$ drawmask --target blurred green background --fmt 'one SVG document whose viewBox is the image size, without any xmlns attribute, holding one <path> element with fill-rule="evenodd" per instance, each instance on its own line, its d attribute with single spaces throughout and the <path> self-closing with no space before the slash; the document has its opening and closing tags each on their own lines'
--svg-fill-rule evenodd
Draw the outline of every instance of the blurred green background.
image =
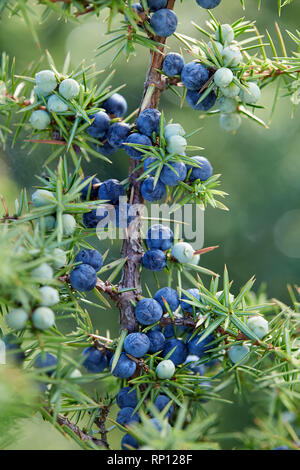
<svg viewBox="0 0 300 470">
<path fill-rule="evenodd" d="M 262 282 L 268 282 L 267 294 L 287 301 L 286 283 L 298 282 L 300 271 L 299 261 L 300 255 L 299 241 L 300 235 L 299 181 L 300 169 L 300 138 L 299 113 L 291 120 L 292 105 L 288 98 L 281 98 L 268 131 L 247 120 L 243 120 L 242 126 L 236 135 L 228 134 L 220 129 L 217 116 L 201 120 L 198 113 L 186 105 L 180 110 L 178 100 L 172 92 L 163 94 L 160 107 L 164 109 L 167 120 L 171 119 L 182 124 L 187 131 L 203 126 L 202 132 L 188 140 L 190 144 L 205 147 L 203 153 L 212 163 L 216 173 L 222 173 L 222 189 L 230 194 L 224 202 L 230 209 L 229 213 L 209 208 L 205 216 L 205 246 L 220 244 L 219 249 L 202 259 L 204 265 L 217 272 L 222 272 L 225 263 L 228 267 L 231 277 L 234 281 L 234 292 L 255 273 L 258 287 Z M 99 19 L 88 15 L 77 22 L 65 23 L 52 14 L 42 26 L 34 19 L 42 48 L 37 48 L 22 19 L 3 17 L 0 29 L 0 50 L 16 57 L 17 73 L 21 73 L 23 69 L 29 62 L 38 60 L 47 48 L 60 68 L 67 52 L 71 53 L 72 65 L 76 66 L 83 58 L 88 63 L 95 62 L 99 70 L 109 66 L 111 53 L 96 58 L 96 47 L 107 39 L 104 12 Z M 20 187 L 30 188 L 38 181 L 33 177 L 42 173 L 42 165 L 49 153 L 45 146 L 30 154 L 21 149 L 25 132 L 14 149 L 7 147 L 6 151 L 0 151 L 0 193 L 5 195 L 11 209 Z M 247 20 L 256 20 L 258 29 L 263 33 L 267 28 L 275 38 L 275 20 L 279 22 L 285 37 L 288 50 L 296 48 L 284 30 L 294 31 L 299 28 L 300 4 L 295 2 L 284 8 L 279 20 L 275 1 L 263 0 L 261 10 L 257 11 L 257 0 L 248 0 L 246 11 L 242 10 L 239 0 L 224 0 L 214 13 L 223 23 L 231 23 L 245 14 Z M 116 70 L 112 85 L 128 84 L 122 92 L 127 99 L 130 112 L 137 108 L 141 97 L 148 58 L 143 48 L 138 48 L 137 54 L 128 64 L 122 56 L 114 66 Z M 203 27 L 209 16 L 206 11 L 198 7 L 194 0 L 186 0 L 176 7 L 180 23 L 177 31 L 200 38 L 200 34 L 190 24 L 191 19 Z M 94 159 L 90 164 L 83 163 L 85 174 L 97 173 L 101 180 L 111 177 L 122 179 L 127 176 L 128 158 L 124 152 L 113 155 L 113 166 Z M 65 447 L 66 443 L 56 435 L 41 442 L 38 437 L 40 423 L 31 422 L 32 429 L 20 443 L 20 447 L 44 448 L 46 441 L 51 448 Z M 117 312 L 112 316 L 93 312 L 94 326 L 103 332 L 110 327 L 112 335 L 118 333 Z M 235 420 L 230 429 L 237 429 L 251 421 L 244 408 L 238 413 L 236 403 L 233 408 L 228 406 L 226 413 L 228 418 L 234 409 L 239 422 Z M 263 92 L 262 102 L 267 109 L 257 113 L 268 122 L 274 90 L 270 88 Z M 167 41 L 171 51 L 177 51 L 180 45 L 174 37 Z M 110 253 L 110 259 L 118 257 L 118 245 Z M 95 245 L 105 252 L 105 243 L 97 240 Z M 37 12 L 43 9 L 35 5 L 33 9 Z"/>
</svg>

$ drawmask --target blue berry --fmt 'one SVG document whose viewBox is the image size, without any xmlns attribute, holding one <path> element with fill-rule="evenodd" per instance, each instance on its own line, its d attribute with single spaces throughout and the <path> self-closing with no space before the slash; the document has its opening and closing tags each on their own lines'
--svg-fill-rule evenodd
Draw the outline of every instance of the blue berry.
<svg viewBox="0 0 300 470">
<path fill-rule="evenodd" d="M 165 8 L 167 5 L 167 0 L 148 0 L 148 6 L 151 12 L 152 10 L 152 12 Z"/>
<path fill-rule="evenodd" d="M 125 352 L 137 358 L 143 357 L 148 351 L 150 346 L 150 341 L 146 334 L 140 333 L 131 333 L 125 338 L 124 345 Z"/>
<path fill-rule="evenodd" d="M 139 422 L 139 416 L 137 412 L 134 413 L 134 408 L 128 407 L 123 407 L 118 413 L 116 420 L 120 425 L 124 426 L 129 425 L 135 422 Z"/>
<path fill-rule="evenodd" d="M 23 351 L 20 347 L 20 341 L 18 337 L 12 334 L 6 334 L 8 335 L 4 335 L 1 339 L 5 345 L 6 356 L 7 360 L 11 360 L 17 364 L 21 365 L 25 359 L 25 355 Z"/>
<path fill-rule="evenodd" d="M 212 342 L 215 338 L 212 334 L 205 338 L 203 341 L 199 342 L 201 335 L 196 335 L 191 339 L 189 338 L 193 335 L 191 334 L 190 334 L 187 340 L 187 344 L 188 350 L 190 355 L 195 355 L 199 357 L 199 358 L 203 357 L 206 353 L 206 351 L 210 349 L 211 347 L 206 345 Z"/>
<path fill-rule="evenodd" d="M 125 123 L 119 122 L 117 122 L 110 126 L 107 136 L 108 143 L 114 148 L 122 148 L 124 143 L 128 137 L 130 133 L 131 129 L 129 125 Z"/>
<path fill-rule="evenodd" d="M 166 194 L 166 188 L 164 184 L 159 180 L 157 182 L 154 188 L 154 177 L 147 177 L 143 182 L 141 186 L 141 193 L 143 198 L 148 201 L 153 202 L 157 201 L 164 198 Z"/>
<path fill-rule="evenodd" d="M 149 250 L 144 254 L 142 259 L 142 263 L 145 268 L 155 272 L 161 271 L 165 269 L 166 265 L 166 256 L 164 252 L 160 250 L 154 249 L 156 250 Z"/>
<path fill-rule="evenodd" d="M 95 347 L 92 346 L 90 347 L 85 348 L 82 354 L 84 358 L 83 365 L 89 372 L 94 373 L 99 373 L 101 372 L 107 367 L 108 363 L 106 355 L 101 351 Z"/>
<path fill-rule="evenodd" d="M 127 386 L 129 387 L 123 387 L 119 392 L 116 398 L 117 404 L 119 408 L 121 408 L 130 407 L 134 409 L 137 406 L 138 402 L 136 390 L 134 388 Z"/>
<path fill-rule="evenodd" d="M 109 144 L 108 141 L 107 141 L 102 144 L 96 145 L 93 144 L 94 147 L 97 152 L 107 157 L 111 156 L 112 155 L 116 152 L 117 149 Z"/>
<path fill-rule="evenodd" d="M 127 103 L 124 97 L 118 93 L 115 93 L 100 105 L 103 107 L 108 114 L 112 114 L 116 117 L 122 117 L 126 114 L 127 108 Z M 143 10 L 144 9 L 140 6 L 142 12 Z M 135 5 L 139 5 L 140 4 L 135 4 Z M 134 5 L 131 6 L 134 8 Z"/>
<path fill-rule="evenodd" d="M 163 311 L 159 303 L 155 300 L 151 298 L 145 298 L 140 300 L 136 306 L 135 313 L 136 318 L 139 323 L 143 325 L 150 325 L 155 323 L 159 321 L 162 317 Z"/>
<path fill-rule="evenodd" d="M 156 162 L 158 160 L 153 157 L 146 157 L 144 161 L 144 171 L 146 172 L 152 164 Z M 156 171 L 157 170 L 154 170 L 148 173 L 150 176 L 154 176 Z"/>
<path fill-rule="evenodd" d="M 174 312 L 179 306 L 179 296 L 176 290 L 169 287 L 164 287 L 157 291 L 155 295 L 154 294 L 154 299 L 160 304 L 164 312 L 167 312 L 166 305 L 165 307 L 164 300 L 165 300 L 169 306 L 172 312 Z"/>
<path fill-rule="evenodd" d="M 83 264 L 87 264 L 93 267 L 97 273 L 100 270 L 103 265 L 103 259 L 101 254 L 96 250 L 87 249 L 83 249 L 81 250 L 80 250 L 75 259 L 75 262 L 82 262 Z"/>
<path fill-rule="evenodd" d="M 105 200 L 109 203 L 115 205 L 119 203 L 119 199 L 120 197 L 125 195 L 125 191 L 123 186 L 118 180 L 114 179 L 110 179 L 105 181 L 99 186 L 98 194 L 98 198 L 101 200 Z"/>
<path fill-rule="evenodd" d="M 135 206 L 128 203 L 125 204 L 123 203 L 118 206 L 116 206 L 115 213 L 115 225 L 120 228 L 127 228 L 133 222 L 137 215 Z"/>
<path fill-rule="evenodd" d="M 196 110 L 207 111 L 214 106 L 214 105 L 216 101 L 216 95 L 214 91 L 212 90 L 199 104 L 198 102 L 204 92 L 200 93 L 196 91 L 190 90 L 188 90 L 186 95 L 186 99 L 188 103 L 192 108 Z"/>
<path fill-rule="evenodd" d="M 183 294 L 181 298 L 181 307 L 183 311 L 189 313 L 193 313 L 193 308 L 195 308 L 195 306 L 193 306 L 190 304 L 184 301 L 184 299 L 191 301 L 194 299 L 191 299 L 184 294 Z M 188 289 L 187 292 L 191 295 L 197 300 L 199 301 L 200 299 L 200 294 L 198 289 L 194 288 L 190 289 Z"/>
<path fill-rule="evenodd" d="M 167 9 L 160 9 L 153 14 L 151 18 L 150 23 L 156 35 L 162 37 L 168 37 L 172 35 L 176 30 L 178 22 L 177 16 L 173 10 Z"/>
<path fill-rule="evenodd" d="M 195 156 L 190 159 L 194 161 L 200 165 L 200 167 L 191 166 L 187 166 L 187 171 L 191 171 L 189 178 L 190 181 L 195 181 L 199 179 L 201 180 L 199 181 L 205 181 L 211 177 L 213 173 L 213 169 L 209 161 L 204 157 L 199 156 Z"/>
<path fill-rule="evenodd" d="M 100 205 L 98 209 L 94 209 L 88 213 L 84 213 L 83 218 L 83 224 L 88 228 L 96 228 L 98 224 L 109 216 L 109 212 L 108 211 L 105 207 Z M 108 222 L 107 224 L 102 223 L 104 224 L 100 224 L 101 228 L 105 228 L 108 226 Z"/>
<path fill-rule="evenodd" d="M 176 75 L 180 75 L 185 65 L 184 59 L 183 58 L 180 54 L 176 53 L 170 53 L 165 56 L 162 66 L 163 70 L 165 74 L 171 77 L 172 77 Z"/>
<path fill-rule="evenodd" d="M 173 162 L 168 165 L 164 165 L 161 172 L 160 176 L 160 180 L 166 185 L 171 186 L 177 186 L 180 181 L 184 181 L 184 178 L 185 180 L 187 174 L 187 170 L 186 165 L 182 162 Z"/>
<path fill-rule="evenodd" d="M 173 338 L 175 339 L 169 339 L 165 344 L 163 351 L 163 356 L 165 357 L 171 350 L 175 348 L 174 352 L 171 355 L 168 359 L 169 359 L 176 365 L 178 365 L 182 363 L 186 360 L 188 353 L 188 349 L 186 345 L 182 340 L 177 339 Z"/>
<path fill-rule="evenodd" d="M 283 446 L 279 446 L 273 449 L 274 450 L 290 450 L 288 446 L 282 445 Z"/>
<path fill-rule="evenodd" d="M 100 111 L 97 113 L 89 116 L 89 118 L 93 120 L 92 124 L 86 129 L 86 132 L 91 136 L 95 138 L 101 139 L 105 138 L 107 133 L 110 126 L 110 119 L 108 115 L 104 112 Z"/>
<path fill-rule="evenodd" d="M 168 324 L 164 329 L 164 334 L 165 338 L 171 338 L 175 336 L 175 329 L 173 325 L 172 324 Z"/>
<path fill-rule="evenodd" d="M 94 268 L 87 264 L 81 264 L 73 270 L 70 274 L 70 283 L 73 289 L 83 292 L 87 292 L 91 290 L 96 286 L 97 280 L 97 274 Z"/>
<path fill-rule="evenodd" d="M 46 373 L 49 376 L 51 376 L 55 369 L 58 361 L 56 356 L 50 353 L 40 353 L 36 358 L 34 362 L 34 367 L 37 369 L 42 369 L 46 368 L 48 369 Z"/>
<path fill-rule="evenodd" d="M 201 64 L 197 62 L 191 62 L 186 64 L 183 69 L 181 74 L 181 78 L 182 82 L 187 89 L 196 91 L 201 89 L 208 80 L 209 78 L 209 73 L 207 69 Z"/>
<path fill-rule="evenodd" d="M 111 374 L 115 376 L 116 377 L 126 379 L 130 378 L 135 372 L 136 370 L 136 363 L 127 357 L 126 353 L 122 352 L 114 369 Z M 110 361 L 110 368 L 112 368 L 112 365 L 114 356 L 113 355 Z"/>
<path fill-rule="evenodd" d="M 151 353 L 155 353 L 162 350 L 164 346 L 166 340 L 164 334 L 159 331 L 154 331 L 152 330 L 147 333 L 150 343 L 149 352 Z"/>
<path fill-rule="evenodd" d="M 131 144 L 135 144 L 152 147 L 152 143 L 149 137 L 143 134 L 137 133 L 132 133 L 127 139 L 125 143 Z M 140 160 L 143 156 L 144 155 L 144 151 L 143 150 L 135 149 L 133 146 L 125 145 L 124 148 L 127 154 L 132 158 L 136 160 Z"/>
<path fill-rule="evenodd" d="M 158 395 L 154 403 L 154 406 L 160 411 L 158 412 L 162 412 L 166 406 L 167 406 L 170 401 L 170 399 L 165 395 L 162 394 Z M 174 412 L 174 407 L 172 404 L 165 416 L 169 418 L 171 417 Z"/>
<path fill-rule="evenodd" d="M 131 447 L 135 449 L 138 449 L 138 443 L 136 439 L 132 436 L 130 434 L 126 434 L 122 437 L 121 444 L 121 449 L 124 450 L 130 450 Z"/>
<path fill-rule="evenodd" d="M 221 0 L 196 0 L 197 4 L 203 8 L 208 9 L 212 9 L 218 6 L 221 2 Z"/>
<path fill-rule="evenodd" d="M 97 199 L 98 192 L 98 188 L 93 188 L 93 186 L 100 183 L 100 180 L 96 177 L 94 177 L 81 191 L 81 200 L 86 200 L 89 193 L 90 195 L 89 200 L 92 200 Z M 90 177 L 88 177 L 83 180 L 84 181 L 86 180 Z"/>
<path fill-rule="evenodd" d="M 156 224 L 151 226 L 148 230 L 146 237 L 146 242 L 150 250 L 151 249 L 158 249 L 164 251 L 170 249 L 173 243 L 174 239 L 174 235 L 172 231 L 169 227 L 160 224 Z"/>
<path fill-rule="evenodd" d="M 148 108 L 143 111 L 139 116 L 137 120 L 136 126 L 140 133 L 145 135 L 151 137 L 153 133 L 159 134 L 159 126 L 161 113 L 156 109 Z"/>
<path fill-rule="evenodd" d="M 190 370 L 195 374 L 204 375 L 205 373 L 206 368 L 204 364 L 198 364 L 198 363 L 200 359 L 197 355 L 189 355 L 186 359 L 185 364 L 188 364 L 188 369 Z"/>
</svg>

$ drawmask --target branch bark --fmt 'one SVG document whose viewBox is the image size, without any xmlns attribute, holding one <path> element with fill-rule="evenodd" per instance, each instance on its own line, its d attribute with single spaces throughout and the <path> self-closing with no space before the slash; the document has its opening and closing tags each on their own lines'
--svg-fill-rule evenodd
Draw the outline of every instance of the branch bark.
<svg viewBox="0 0 300 470">
<path fill-rule="evenodd" d="M 136 222 L 128 231 L 128 237 L 124 240 L 122 248 L 122 256 L 127 258 L 128 260 L 124 267 L 120 287 L 122 289 L 135 287 L 134 291 L 124 293 L 119 296 L 120 308 L 120 320 L 121 330 L 126 329 L 130 332 L 138 331 L 138 324 L 135 317 L 134 306 L 142 292 L 141 283 L 141 270 L 140 268 L 143 252 L 141 236 L 141 212 Z M 150 108 L 157 108 L 159 103 L 161 94 L 165 87 L 165 80 L 157 70 L 161 69 L 162 64 L 164 57 L 164 46 L 166 42 L 166 38 L 156 36 L 151 38 L 162 44 L 157 50 L 150 52 L 150 61 L 146 77 L 143 96 L 140 107 L 139 114 L 143 109 Z M 130 160 L 129 171 L 131 203 L 141 205 L 145 204 L 140 191 L 141 182 L 137 180 L 143 170 L 135 171 L 139 162 L 131 158 Z M 167 6 L 168 9 L 173 9 L 176 0 L 169 0 Z M 149 92 L 149 99 L 145 103 L 145 98 L 148 94 L 150 87 L 154 89 L 151 95 Z M 133 236 L 133 233 L 138 234 L 138 236 Z"/>
</svg>

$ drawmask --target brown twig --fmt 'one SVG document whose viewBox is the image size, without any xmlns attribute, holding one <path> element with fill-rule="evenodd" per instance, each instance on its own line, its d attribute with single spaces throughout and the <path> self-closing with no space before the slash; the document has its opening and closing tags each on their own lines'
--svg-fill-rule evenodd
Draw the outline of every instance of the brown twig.
<svg viewBox="0 0 300 470">
<path fill-rule="evenodd" d="M 61 414 L 59 414 L 56 419 L 58 424 L 63 427 L 67 427 L 73 431 L 82 441 L 88 441 L 100 447 L 106 447 L 107 449 L 107 441 L 102 439 L 98 439 L 93 437 L 86 433 L 77 425 L 73 423 L 65 416 Z M 52 412 L 49 413 L 52 414 Z"/>
</svg>

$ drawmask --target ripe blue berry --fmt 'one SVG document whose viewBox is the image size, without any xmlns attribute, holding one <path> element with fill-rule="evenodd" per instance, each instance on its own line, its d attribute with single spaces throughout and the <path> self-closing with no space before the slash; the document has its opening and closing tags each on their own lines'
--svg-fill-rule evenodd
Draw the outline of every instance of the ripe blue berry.
<svg viewBox="0 0 300 470">
<path fill-rule="evenodd" d="M 63 80 L 59 86 L 59 92 L 65 99 L 69 100 L 77 97 L 79 93 L 80 89 L 80 87 L 77 81 L 71 78 Z"/>
<path fill-rule="evenodd" d="M 168 165 L 164 165 L 161 172 L 160 177 L 160 179 L 165 185 L 170 186 L 177 186 L 180 181 L 184 181 L 186 177 L 187 173 L 187 169 L 185 164 L 182 162 L 173 162 Z"/>
<path fill-rule="evenodd" d="M 196 0 L 197 4 L 203 8 L 208 9 L 212 9 L 218 6 L 221 2 L 221 0 Z"/>
<path fill-rule="evenodd" d="M 163 356 L 165 357 L 169 352 L 175 348 L 174 352 L 173 352 L 169 358 L 175 365 L 179 365 L 185 361 L 188 354 L 188 350 L 186 344 L 181 340 L 174 338 L 173 338 L 166 341 L 163 351 Z"/>
<path fill-rule="evenodd" d="M 117 122 L 110 126 L 107 136 L 108 143 L 114 148 L 122 148 L 124 143 L 128 137 L 131 129 L 129 125 L 125 123 L 119 122 Z"/>
<path fill-rule="evenodd" d="M 214 91 L 212 90 L 199 104 L 198 102 L 204 92 L 200 93 L 196 91 L 190 90 L 188 90 L 186 95 L 186 99 L 188 103 L 192 108 L 196 110 L 207 111 L 214 106 L 214 105 L 216 101 L 216 95 Z"/>
<path fill-rule="evenodd" d="M 126 379 L 126 378 L 130 378 L 134 373 L 136 369 L 136 363 L 127 357 L 126 353 L 122 352 L 114 369 L 111 374 L 115 376 L 116 377 Z M 110 361 L 110 368 L 112 368 L 112 365 L 114 356 L 113 355 Z"/>
<path fill-rule="evenodd" d="M 155 330 L 155 331 L 152 330 L 147 333 L 150 342 L 149 353 L 155 353 L 162 350 L 164 346 L 166 340 L 164 334 L 159 331 Z"/>
<path fill-rule="evenodd" d="M 107 113 L 115 116 L 116 117 L 122 117 L 126 114 L 127 108 L 127 103 L 124 97 L 118 93 L 115 93 L 100 105 L 103 107 Z M 144 10 L 143 9 L 140 5 L 142 11 Z M 134 5 L 131 6 L 134 8 Z"/>
<path fill-rule="evenodd" d="M 150 325 L 155 323 L 159 321 L 162 317 L 163 311 L 159 303 L 155 300 L 151 298 L 145 298 L 140 300 L 136 306 L 135 312 L 136 318 L 139 323 L 143 325 Z"/>
<path fill-rule="evenodd" d="M 204 354 L 205 356 L 207 349 L 208 351 L 211 347 L 207 345 L 210 343 L 215 339 L 213 335 L 210 335 L 203 340 L 203 341 L 199 342 L 201 335 L 196 335 L 191 339 L 192 334 L 190 334 L 187 340 L 187 344 L 188 350 L 190 355 L 194 355 L 199 357 L 199 358 L 203 357 Z"/>
<path fill-rule="evenodd" d="M 153 224 L 148 230 L 146 237 L 146 242 L 150 250 L 151 249 L 158 249 L 163 251 L 168 250 L 172 246 L 174 239 L 174 235 L 172 231 L 169 227 L 158 224 Z"/>
<path fill-rule="evenodd" d="M 160 411 L 158 412 L 162 412 L 166 406 L 167 406 L 170 401 L 170 399 L 166 396 L 167 395 L 159 394 L 156 399 L 154 403 L 154 406 Z M 165 416 L 169 418 L 171 417 L 174 412 L 174 407 L 172 404 Z"/>
<path fill-rule="evenodd" d="M 111 146 L 107 141 L 105 143 L 97 145 L 93 144 L 93 146 L 97 152 L 107 157 L 111 156 L 112 155 L 116 152 L 116 148 Z"/>
<path fill-rule="evenodd" d="M 138 443 L 136 439 L 132 436 L 130 434 L 126 434 L 122 437 L 121 444 L 121 449 L 124 450 L 130 450 L 131 448 L 138 449 Z"/>
<path fill-rule="evenodd" d="M 75 259 L 75 263 L 80 262 L 84 264 L 87 264 L 93 267 L 97 273 L 100 270 L 103 265 L 103 259 L 101 254 L 96 250 L 87 249 L 83 249 L 81 250 L 80 250 Z"/>
<path fill-rule="evenodd" d="M 149 137 L 151 137 L 154 131 L 157 135 L 159 132 L 159 126 L 161 113 L 156 109 L 148 108 L 143 111 L 139 116 L 137 120 L 136 126 L 140 133 L 145 135 Z"/>
<path fill-rule="evenodd" d="M 58 361 L 56 356 L 50 353 L 46 353 L 42 352 L 36 358 L 34 362 L 34 367 L 37 369 L 46 369 L 47 367 L 46 375 L 51 376 L 55 369 Z"/>
<path fill-rule="evenodd" d="M 150 346 L 150 341 L 146 334 L 140 333 L 131 333 L 125 338 L 124 345 L 125 352 L 137 358 L 143 357 L 148 351 Z"/>
<path fill-rule="evenodd" d="M 70 274 L 70 283 L 73 289 L 77 290 L 81 292 L 87 292 L 91 290 L 96 286 L 97 280 L 97 274 L 94 268 L 87 264 L 81 264 L 73 270 Z"/>
<path fill-rule="evenodd" d="M 104 219 L 108 220 L 109 216 L 109 212 L 108 211 L 105 207 L 100 205 L 98 209 L 94 209 L 91 211 L 83 215 L 83 224 L 88 228 L 96 228 L 99 223 L 99 228 L 105 228 L 108 226 L 108 222 L 104 221 Z"/>
<path fill-rule="evenodd" d="M 190 304 L 184 301 L 185 300 L 190 300 L 188 301 L 194 300 L 189 298 L 184 294 L 182 294 L 181 301 L 181 307 L 183 311 L 189 313 L 193 313 L 193 308 L 197 308 L 195 307 L 194 307 Z M 199 301 L 200 299 L 200 294 L 198 289 L 194 288 L 190 289 L 188 289 L 187 292 L 191 295 L 197 300 Z"/>
<path fill-rule="evenodd" d="M 170 53 L 165 56 L 162 66 L 163 70 L 165 74 L 171 77 L 175 76 L 176 75 L 180 75 L 185 65 L 185 62 L 183 58 L 180 54 L 176 53 Z"/>
<path fill-rule="evenodd" d="M 167 5 L 167 0 L 148 0 L 148 6 L 151 12 L 152 10 L 152 12 L 165 8 Z"/>
<path fill-rule="evenodd" d="M 156 162 L 157 160 L 156 158 L 152 157 L 146 157 L 144 161 L 144 171 L 146 172 L 152 164 Z M 155 170 L 151 171 L 148 173 L 150 176 L 154 176 L 156 171 L 156 168 Z"/>
<path fill-rule="evenodd" d="M 5 344 L 6 358 L 9 362 L 11 360 L 17 364 L 21 365 L 25 359 L 25 355 L 23 351 L 20 347 L 20 339 L 16 336 L 12 334 L 9 334 L 2 336 L 1 341 Z"/>
<path fill-rule="evenodd" d="M 194 161 L 200 165 L 200 167 L 190 166 L 187 167 L 187 171 L 191 170 L 190 177 L 189 175 L 189 180 L 193 182 L 199 179 L 201 181 L 205 181 L 211 177 L 213 173 L 213 169 L 209 161 L 204 157 L 199 156 L 195 156 L 190 159 Z"/>
<path fill-rule="evenodd" d="M 129 136 L 125 142 L 125 143 L 141 145 L 151 147 L 152 143 L 149 137 L 146 135 L 138 133 L 134 133 Z M 143 149 L 137 149 L 130 145 L 124 145 L 124 148 L 127 154 L 132 158 L 136 160 L 140 160 L 143 157 L 144 153 Z"/>
<path fill-rule="evenodd" d="M 149 250 L 144 254 L 142 259 L 142 263 L 145 268 L 155 272 L 161 271 L 165 269 L 166 265 L 166 256 L 164 252 L 160 250 L 154 249 L 156 250 Z"/>
<path fill-rule="evenodd" d="M 164 312 L 168 312 L 167 311 L 164 301 L 165 300 L 169 306 L 172 312 L 174 312 L 179 306 L 179 296 L 176 290 L 169 287 L 165 287 L 160 289 L 159 289 L 154 296 L 154 298 L 161 306 Z"/>
<path fill-rule="evenodd" d="M 81 190 L 81 199 L 86 201 L 89 194 L 89 200 L 93 200 L 97 199 L 98 193 L 98 188 L 94 188 L 93 186 L 100 183 L 100 180 L 96 177 L 95 177 Z M 83 180 L 84 181 L 90 177 L 88 177 Z"/>
<path fill-rule="evenodd" d="M 101 351 L 95 347 L 91 346 L 92 347 L 88 347 L 83 350 L 82 355 L 84 358 L 83 365 L 86 369 L 87 370 L 92 373 L 99 373 L 101 372 L 107 367 L 108 363 L 106 355 Z"/>
<path fill-rule="evenodd" d="M 173 325 L 172 324 L 168 324 L 164 329 L 164 334 L 165 338 L 173 338 L 175 335 L 175 329 Z"/>
<path fill-rule="evenodd" d="M 150 202 L 155 202 L 159 200 L 164 198 L 166 194 L 166 188 L 164 184 L 159 180 L 157 182 L 154 188 L 154 177 L 147 177 L 143 182 L 141 186 L 141 191 L 142 197 L 146 200 Z"/>
<path fill-rule="evenodd" d="M 197 355 L 189 355 L 186 359 L 185 363 L 183 364 L 188 364 L 188 369 L 192 371 L 195 374 L 204 375 L 205 373 L 206 368 L 204 364 L 198 364 L 198 363 L 200 359 Z"/>
<path fill-rule="evenodd" d="M 97 113 L 89 116 L 90 119 L 94 121 L 92 123 L 86 130 L 86 132 L 91 136 L 95 138 L 102 139 L 106 137 L 108 130 L 110 126 L 110 119 L 108 115 L 104 112 L 101 111 Z"/>
<path fill-rule="evenodd" d="M 203 86 L 209 79 L 209 73 L 207 69 L 201 64 L 197 62 L 191 62 L 186 64 L 183 69 L 181 74 L 181 78 L 182 82 L 187 89 L 196 91 L 200 90 Z"/>
<path fill-rule="evenodd" d="M 98 198 L 101 200 L 105 200 L 109 203 L 115 205 L 119 203 L 119 198 L 125 194 L 125 191 L 123 186 L 118 180 L 114 179 L 110 179 L 105 181 L 99 186 L 98 194 Z"/>
<path fill-rule="evenodd" d="M 134 408 L 128 407 L 123 407 L 118 413 L 116 420 L 120 425 L 124 426 L 129 425 L 135 422 L 139 422 L 139 416 L 137 412 L 134 413 Z"/>
<path fill-rule="evenodd" d="M 117 227 L 122 228 L 127 228 L 133 222 L 137 215 L 137 211 L 135 206 L 128 203 L 125 204 L 123 203 L 115 207 L 115 220 L 114 222 Z"/>
<path fill-rule="evenodd" d="M 176 30 L 178 22 L 177 16 L 173 10 L 167 9 L 160 9 L 153 14 L 151 18 L 150 23 L 156 35 L 162 37 L 168 37 L 172 35 Z"/>
<path fill-rule="evenodd" d="M 131 387 L 123 387 L 119 392 L 116 398 L 117 404 L 119 408 L 121 408 L 130 407 L 134 409 L 137 405 L 138 403 L 137 394 L 135 389 Z"/>
<path fill-rule="evenodd" d="M 33 128 L 39 130 L 43 130 L 47 128 L 49 126 L 50 122 L 50 117 L 48 113 L 46 111 L 42 110 L 35 110 L 31 115 L 29 121 Z"/>
</svg>

